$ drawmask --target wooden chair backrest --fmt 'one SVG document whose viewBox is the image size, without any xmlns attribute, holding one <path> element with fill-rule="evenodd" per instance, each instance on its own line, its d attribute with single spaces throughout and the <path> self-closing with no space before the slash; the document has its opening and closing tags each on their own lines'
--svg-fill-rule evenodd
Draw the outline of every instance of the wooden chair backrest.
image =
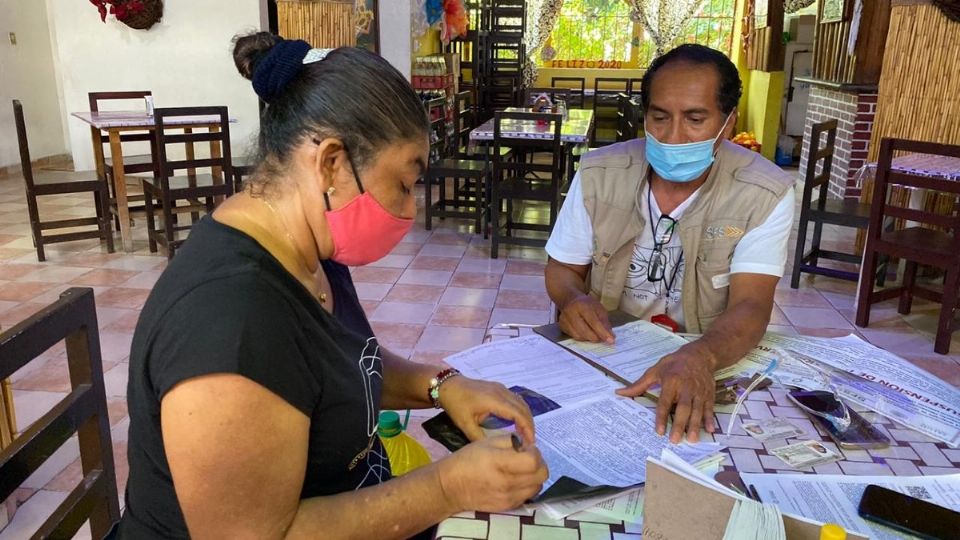
<svg viewBox="0 0 960 540">
<path fill-rule="evenodd" d="M 48 412 L 21 433 L 11 445 L 0 451 L 0 500 L 5 500 L 60 447 L 77 432 L 79 441 L 83 479 L 42 525 L 34 537 L 45 538 L 71 538 L 89 518 L 93 538 L 103 538 L 120 516 L 114 461 L 104 383 L 97 320 L 93 290 L 89 288 L 71 288 L 63 293 L 60 299 L 29 318 L 0 334 L 0 380 L 6 379 L 60 341 L 65 340 L 71 383 L 71 392 Z"/>
</svg>

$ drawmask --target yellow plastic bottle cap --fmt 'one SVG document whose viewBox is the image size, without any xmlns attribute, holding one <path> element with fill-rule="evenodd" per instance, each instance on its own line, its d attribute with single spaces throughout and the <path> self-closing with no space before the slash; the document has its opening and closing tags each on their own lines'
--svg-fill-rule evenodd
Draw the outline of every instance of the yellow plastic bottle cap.
<svg viewBox="0 0 960 540">
<path fill-rule="evenodd" d="M 820 532 L 820 540 L 845 540 L 847 536 L 845 529 L 836 524 L 829 523 L 822 526 Z"/>
</svg>

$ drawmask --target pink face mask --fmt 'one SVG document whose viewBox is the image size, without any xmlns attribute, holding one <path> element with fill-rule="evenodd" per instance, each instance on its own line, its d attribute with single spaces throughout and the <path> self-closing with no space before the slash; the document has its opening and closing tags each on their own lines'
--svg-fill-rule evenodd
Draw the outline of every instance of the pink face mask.
<svg viewBox="0 0 960 540">
<path fill-rule="evenodd" d="M 365 191 L 358 177 L 356 178 L 361 194 L 338 210 L 327 210 L 325 214 L 334 246 L 333 260 L 347 266 L 360 266 L 372 263 L 387 255 L 411 229 L 414 223 L 413 219 L 398 218 L 387 211 L 370 193 Z M 330 208 L 329 201 L 325 194 L 327 208 Z"/>
</svg>

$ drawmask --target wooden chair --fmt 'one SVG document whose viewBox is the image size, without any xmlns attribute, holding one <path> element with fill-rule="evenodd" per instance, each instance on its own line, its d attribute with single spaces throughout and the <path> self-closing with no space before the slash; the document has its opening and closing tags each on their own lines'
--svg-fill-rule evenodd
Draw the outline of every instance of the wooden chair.
<svg viewBox="0 0 960 540">
<path fill-rule="evenodd" d="M 446 116 L 447 112 L 447 98 L 439 97 L 428 100 L 424 104 L 425 109 L 430 121 L 430 148 L 429 161 L 434 162 L 444 158 L 447 152 L 447 120 Z"/>
<path fill-rule="evenodd" d="M 551 77 L 551 87 L 558 88 L 569 88 L 571 92 L 568 104 L 568 108 L 583 108 L 585 104 L 585 77 Z"/>
<path fill-rule="evenodd" d="M 558 99 L 562 100 L 569 105 L 571 94 L 570 90 L 566 88 L 557 88 L 529 87 L 524 90 L 524 97 L 522 103 L 522 107 L 531 107 L 536 99 L 541 95 L 545 94 L 555 105 Z"/>
<path fill-rule="evenodd" d="M 628 92 L 627 92 L 630 97 L 639 97 L 641 93 L 642 87 L 642 77 L 640 78 L 629 78 L 628 81 Z"/>
<path fill-rule="evenodd" d="M 884 138 L 881 143 L 877 173 L 872 196 L 871 213 L 861 273 L 856 319 L 856 325 L 863 327 L 868 326 L 871 304 L 899 297 L 898 313 L 906 314 L 910 313 L 913 297 L 918 296 L 941 304 L 934 351 L 942 355 L 949 352 L 952 332 L 959 326 L 953 317 L 957 306 L 960 283 L 960 217 L 956 198 L 960 195 L 960 183 L 892 169 L 892 160 L 896 152 L 905 152 L 945 156 L 960 158 L 960 146 L 888 138 Z M 943 214 L 924 209 L 915 209 L 888 197 L 891 190 L 898 187 L 927 190 L 947 195 L 954 202 L 950 212 Z M 901 286 L 875 291 L 871 277 L 875 275 L 882 255 L 907 260 Z M 942 292 L 918 286 L 916 280 L 918 264 L 937 267 L 945 271 Z M 900 230 L 884 230 L 884 223 L 889 218 L 918 223 Z M 926 228 L 921 225 L 927 225 L 937 228 Z"/>
<path fill-rule="evenodd" d="M 860 273 L 818 266 L 821 259 L 857 264 L 861 263 L 861 256 L 857 254 L 821 249 L 821 235 L 824 224 L 861 229 L 866 229 L 870 222 L 870 205 L 861 203 L 856 199 L 830 199 L 828 191 L 833 162 L 838 121 L 834 119 L 812 125 L 809 142 L 810 149 L 805 173 L 798 228 L 798 234 L 791 280 L 791 288 L 799 288 L 801 273 L 817 274 L 850 281 L 857 281 Z M 811 251 L 804 253 L 809 223 L 814 223 Z M 812 203 L 814 190 L 819 190 L 817 203 Z M 820 164 L 820 173 L 815 172 Z"/>
<path fill-rule="evenodd" d="M 454 138 L 451 142 L 452 157 L 435 161 L 430 164 L 424 177 L 425 191 L 425 229 L 431 230 L 433 217 L 445 218 L 449 217 L 474 219 L 475 232 L 481 232 L 486 196 L 487 182 L 490 172 L 490 165 L 485 155 L 478 155 L 471 153 L 469 142 L 470 131 L 475 127 L 476 103 L 473 91 L 459 92 L 455 97 L 456 110 L 454 116 L 455 125 Z M 434 184 L 439 187 L 439 199 L 434 203 L 432 198 Z M 448 191 L 448 179 L 452 181 L 451 190 Z"/>
<path fill-rule="evenodd" d="M 76 433 L 79 440 L 83 479 L 40 527 L 32 538 L 72 538 L 89 518 L 92 538 L 103 538 L 120 518 L 120 512 L 109 420 L 105 394 L 98 329 L 93 290 L 89 288 L 71 288 L 63 293 L 57 301 L 19 324 L 0 334 L 0 379 L 7 378 L 59 342 L 65 340 L 71 387 L 70 393 L 49 411 L 27 428 L 7 447 L 0 451 L 0 501 L 5 500 L 59 448 Z"/>
<path fill-rule="evenodd" d="M 120 143 L 149 142 L 151 150 L 149 154 L 123 155 L 124 175 L 132 175 L 148 173 L 156 174 L 156 154 L 155 137 L 149 130 L 124 132 L 120 134 Z M 144 98 L 152 95 L 152 91 L 121 91 L 117 92 L 88 92 L 89 111 L 100 112 L 101 102 L 108 101 L 127 101 L 133 103 L 130 108 L 141 109 L 144 105 Z M 115 217 L 117 227 L 119 230 L 119 218 L 116 206 L 114 176 L 109 136 L 101 132 L 99 144 L 106 145 L 102 166 L 110 191 L 110 208 Z M 139 194 L 130 194 L 127 203 L 143 201 L 143 196 Z M 143 204 L 129 208 L 133 210 L 144 210 Z"/>
<path fill-rule="evenodd" d="M 636 101 L 636 99 L 626 94 L 618 94 L 618 113 L 617 142 L 621 142 L 635 139 L 639 137 L 641 119 L 640 106 Z"/>
<path fill-rule="evenodd" d="M 529 246 L 544 246 L 546 239 L 515 237 L 512 232 L 519 230 L 550 232 L 556 219 L 560 204 L 560 191 L 564 170 L 564 150 L 561 139 L 562 115 L 558 114 L 518 112 L 497 112 L 495 116 L 493 166 L 490 207 L 491 217 L 491 258 L 498 258 L 499 243 Z M 502 125 L 503 121 L 520 121 L 553 123 L 552 136 L 546 139 L 507 139 L 502 136 Z M 549 202 L 549 224 L 525 222 L 522 215 L 519 221 L 515 220 L 514 203 L 529 201 Z M 506 146 L 527 149 L 537 152 L 549 151 L 551 158 L 549 163 L 531 162 L 521 159 L 508 159 L 501 156 L 500 148 Z M 504 203 L 506 207 L 505 218 L 501 224 Z"/>
<path fill-rule="evenodd" d="M 108 212 L 109 202 L 109 192 L 105 181 L 98 178 L 94 171 L 75 173 L 53 173 L 34 176 L 28 144 L 25 120 L 22 105 L 19 100 L 12 100 L 19 147 L 22 171 L 26 187 L 26 197 L 33 240 L 39 261 L 45 261 L 44 245 L 48 244 L 92 238 L 98 238 L 106 242 L 108 253 L 114 253 L 113 235 Z M 87 193 L 92 194 L 97 217 L 41 221 L 39 210 L 38 199 L 43 196 L 68 194 Z M 48 230 L 83 227 L 96 225 L 96 230 L 73 231 L 54 234 L 43 234 Z"/>
<path fill-rule="evenodd" d="M 169 258 L 173 257 L 177 248 L 186 238 L 178 233 L 187 231 L 198 218 L 200 209 L 211 213 L 220 200 L 233 194 L 234 186 L 230 145 L 228 107 L 219 106 L 205 107 L 159 108 L 155 110 L 159 172 L 157 177 L 143 179 L 147 217 L 147 229 L 150 252 L 156 252 L 158 243 L 164 245 Z M 192 127 L 167 123 L 169 117 L 217 116 L 220 120 L 206 132 L 194 132 Z M 210 158 L 193 158 L 193 145 L 200 142 L 210 142 Z M 168 145 L 185 145 L 186 160 L 175 160 L 169 155 Z M 191 213 L 191 224 L 184 225 L 178 224 L 177 215 L 182 213 Z M 158 204 L 164 227 L 157 230 L 155 210 Z M 208 168 L 212 172 L 197 174 L 196 169 Z M 183 201 L 189 202 L 185 207 L 177 204 Z M 177 175 L 177 171 L 185 171 L 187 175 Z"/>
<path fill-rule="evenodd" d="M 603 146 L 616 142 L 616 129 L 618 105 L 618 94 L 629 94 L 630 80 L 626 78 L 609 78 L 597 77 L 594 82 L 594 95 L 593 100 L 594 120 L 592 140 L 595 146 Z"/>
</svg>

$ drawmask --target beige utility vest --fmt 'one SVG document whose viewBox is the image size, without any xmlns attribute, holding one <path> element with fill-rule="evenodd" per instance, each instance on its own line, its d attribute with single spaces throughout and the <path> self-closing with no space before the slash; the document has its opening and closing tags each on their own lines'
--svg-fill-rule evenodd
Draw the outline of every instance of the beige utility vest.
<svg viewBox="0 0 960 540">
<path fill-rule="evenodd" d="M 725 140 L 720 146 L 708 177 L 697 198 L 683 214 L 678 224 L 679 236 L 686 263 L 681 288 L 681 301 L 688 333 L 702 333 L 725 310 L 728 302 L 730 265 L 735 248 L 745 234 L 764 222 L 787 191 L 793 187 L 794 177 L 760 156 Z M 640 208 L 641 190 L 646 190 L 650 170 L 645 155 L 645 139 L 636 139 L 595 150 L 583 156 L 580 169 L 583 200 L 593 226 L 594 248 L 590 280 L 590 294 L 599 299 L 608 310 L 619 309 L 636 239 L 641 234 L 646 234 L 645 209 Z"/>
</svg>

